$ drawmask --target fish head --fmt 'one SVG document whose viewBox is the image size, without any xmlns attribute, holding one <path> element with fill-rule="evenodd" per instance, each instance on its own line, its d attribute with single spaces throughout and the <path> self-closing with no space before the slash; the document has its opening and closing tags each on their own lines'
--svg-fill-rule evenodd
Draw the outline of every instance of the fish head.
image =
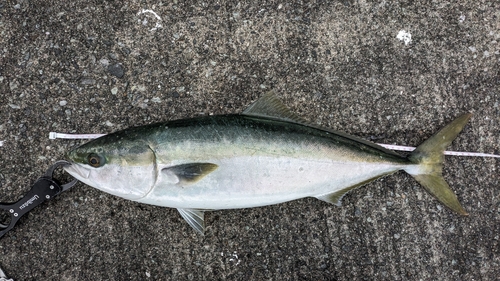
<svg viewBox="0 0 500 281">
<path fill-rule="evenodd" d="M 67 153 L 67 158 L 72 164 L 64 167 L 67 172 L 80 181 L 88 185 L 114 195 L 131 200 L 136 200 L 145 196 L 153 187 L 156 181 L 156 162 L 155 153 L 147 143 L 114 135 L 109 135 L 94 140 L 73 149 Z"/>
</svg>

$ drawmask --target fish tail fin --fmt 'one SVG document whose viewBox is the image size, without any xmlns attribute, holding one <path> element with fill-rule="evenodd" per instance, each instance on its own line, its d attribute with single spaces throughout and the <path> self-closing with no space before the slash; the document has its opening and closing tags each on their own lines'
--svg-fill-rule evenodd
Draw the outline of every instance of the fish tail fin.
<svg viewBox="0 0 500 281">
<path fill-rule="evenodd" d="M 443 204 L 452 210 L 462 215 L 468 215 L 461 205 L 456 196 L 442 176 L 442 168 L 444 160 L 444 153 L 445 149 L 456 137 L 461 131 L 471 116 L 469 112 L 457 118 L 424 142 L 411 153 L 408 158 L 413 163 L 419 166 L 415 169 L 411 168 L 407 170 L 426 190 Z"/>
</svg>

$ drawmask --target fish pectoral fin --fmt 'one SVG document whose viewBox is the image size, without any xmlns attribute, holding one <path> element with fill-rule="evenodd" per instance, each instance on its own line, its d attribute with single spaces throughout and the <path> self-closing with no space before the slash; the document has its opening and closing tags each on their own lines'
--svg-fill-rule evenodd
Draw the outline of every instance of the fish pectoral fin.
<svg viewBox="0 0 500 281">
<path fill-rule="evenodd" d="M 296 123 L 307 124 L 308 122 L 302 118 L 293 113 L 277 98 L 273 92 L 268 92 L 261 97 L 242 112 L 243 115 L 259 117 L 268 117 L 284 121 L 292 122 Z"/>
<path fill-rule="evenodd" d="M 204 230 L 205 226 L 204 219 L 204 210 L 194 209 L 182 209 L 178 208 L 177 210 L 178 210 L 181 216 L 185 219 L 187 223 L 199 233 L 203 235 L 204 235 Z"/>
<path fill-rule="evenodd" d="M 189 163 L 169 167 L 161 169 L 161 172 L 167 176 L 170 180 L 172 182 L 184 184 L 190 184 L 194 183 L 198 181 L 218 168 L 218 165 L 210 163 Z"/>
</svg>

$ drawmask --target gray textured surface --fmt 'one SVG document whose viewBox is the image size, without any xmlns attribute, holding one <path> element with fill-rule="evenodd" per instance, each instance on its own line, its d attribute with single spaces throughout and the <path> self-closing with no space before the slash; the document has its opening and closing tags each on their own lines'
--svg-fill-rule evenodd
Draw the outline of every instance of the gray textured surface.
<svg viewBox="0 0 500 281">
<path fill-rule="evenodd" d="M 500 46 L 500 5 L 498 1 L 469 1 L 460 5 L 442 1 L 385 1 L 247 2 L 133 1 L 12 1 L 0 2 L 0 191 L 3 201 L 15 201 L 44 170 L 78 141 L 48 140 L 48 131 L 102 133 L 151 122 L 209 114 L 238 113 L 265 91 L 272 90 L 295 112 L 313 122 L 380 142 L 416 145 L 459 114 L 470 110 L 475 116 L 450 149 L 499 153 L 500 121 Z M 207 215 L 208 230 L 205 237 L 198 236 L 173 209 L 143 205 L 113 197 L 81 184 L 28 214 L 14 230 L 0 240 L 0 265 L 14 280 L 238 280 L 349 280 L 353 279 L 400 280 L 495 280 L 500 273 L 500 210 L 499 159 L 446 157 L 445 176 L 470 215 L 462 218 L 443 208 L 409 176 L 399 172 L 348 194 L 341 209 L 311 198 L 263 208 L 212 212 Z M 407 46 L 395 37 L 401 29 L 410 32 L 413 40 Z M 137 14 L 143 9 L 153 9 L 162 19 L 155 31 L 157 21 L 151 13 Z"/>
</svg>

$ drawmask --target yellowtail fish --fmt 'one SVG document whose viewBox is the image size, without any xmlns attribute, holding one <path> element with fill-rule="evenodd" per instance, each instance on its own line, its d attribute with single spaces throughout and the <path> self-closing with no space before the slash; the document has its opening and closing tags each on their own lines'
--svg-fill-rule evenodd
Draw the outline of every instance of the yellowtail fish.
<svg viewBox="0 0 500 281">
<path fill-rule="evenodd" d="M 93 140 L 70 151 L 67 156 L 72 165 L 64 167 L 68 173 L 86 184 L 122 198 L 153 205 L 177 208 L 184 219 L 198 232 L 204 233 L 204 212 L 208 210 L 247 208 L 276 204 L 306 197 L 313 197 L 339 206 L 341 199 L 348 191 L 386 175 L 402 170 L 413 176 L 427 191 L 452 210 L 462 215 L 468 215 L 442 176 L 443 152 L 464 127 L 471 115 L 467 114 L 460 116 L 422 144 L 407 157 L 403 157 L 374 143 L 343 133 L 315 126 L 291 113 L 273 94 L 267 94 L 246 109 L 242 114 L 210 116 L 171 121 L 126 129 Z"/>
</svg>

